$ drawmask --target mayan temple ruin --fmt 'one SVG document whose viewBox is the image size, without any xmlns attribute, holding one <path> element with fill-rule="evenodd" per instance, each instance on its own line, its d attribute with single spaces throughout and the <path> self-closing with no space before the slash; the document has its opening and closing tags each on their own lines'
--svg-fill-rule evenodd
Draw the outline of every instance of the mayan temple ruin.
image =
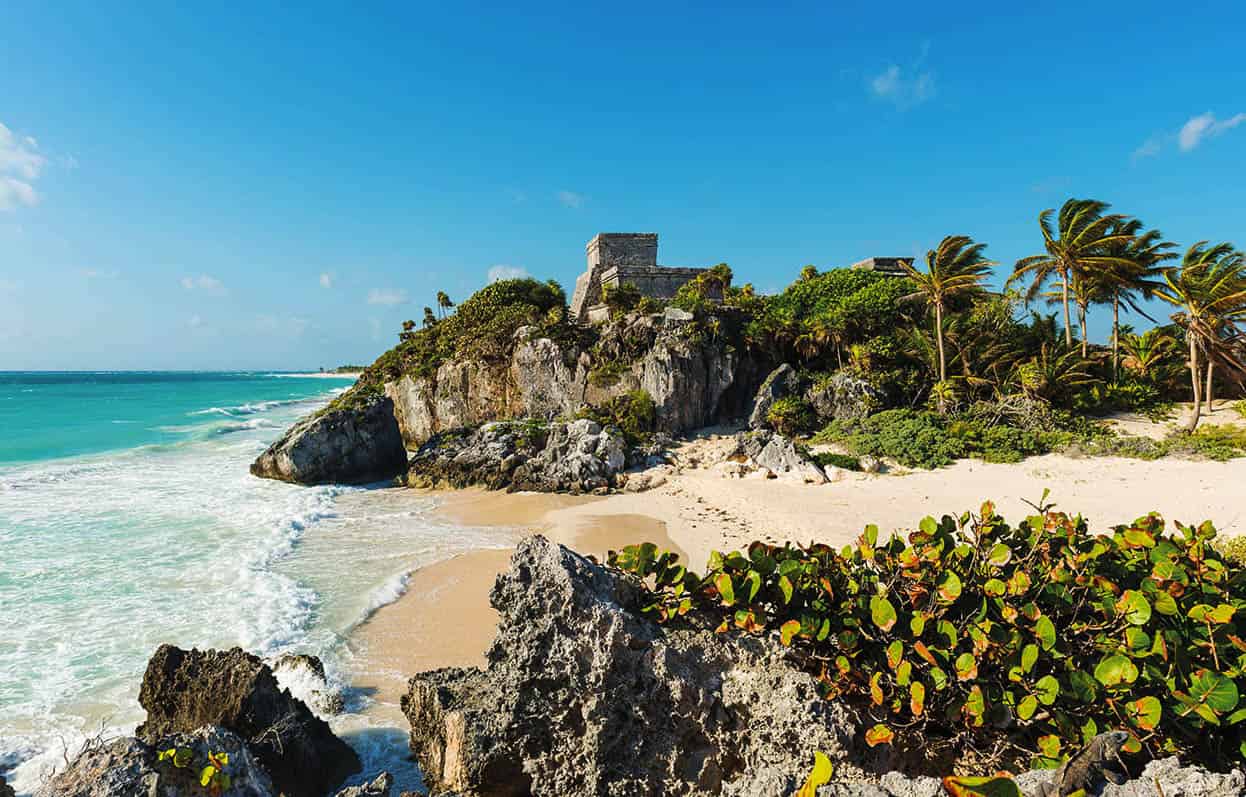
<svg viewBox="0 0 1246 797">
<path fill-rule="evenodd" d="M 661 266 L 657 264 L 658 233 L 598 233 L 586 244 L 587 270 L 578 277 L 570 307 L 571 315 L 582 322 L 594 322 L 605 318 L 606 310 L 602 302 L 603 290 L 629 283 L 635 286 L 642 295 L 658 299 L 672 299 L 680 287 L 707 269 L 701 268 Z"/>
</svg>

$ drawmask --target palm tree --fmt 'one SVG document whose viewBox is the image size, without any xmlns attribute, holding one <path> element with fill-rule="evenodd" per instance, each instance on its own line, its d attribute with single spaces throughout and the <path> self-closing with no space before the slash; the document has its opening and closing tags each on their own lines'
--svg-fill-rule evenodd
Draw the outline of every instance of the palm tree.
<svg viewBox="0 0 1246 797">
<path fill-rule="evenodd" d="M 438 291 L 436 295 L 436 300 L 438 308 L 439 317 L 444 318 L 447 310 L 455 306 L 453 302 L 444 291 Z"/>
<path fill-rule="evenodd" d="M 1083 282 L 1086 273 L 1095 268 L 1111 267 L 1122 260 L 1106 251 L 1108 247 L 1129 237 L 1116 230 L 1124 217 L 1105 214 L 1111 205 L 1097 200 L 1069 199 L 1061 208 L 1057 217 L 1053 208 L 1040 212 L 1039 221 L 1046 252 L 1018 260 L 1008 283 L 1029 278 L 1031 283 L 1026 295 L 1027 302 L 1039 295 L 1049 281 L 1054 280 L 1059 287 L 1064 319 L 1066 347 L 1073 345 L 1070 309 L 1070 292 L 1084 285 L 1086 298 L 1080 302 L 1084 357 L 1086 352 L 1085 308 L 1089 303 L 1089 286 Z"/>
<path fill-rule="evenodd" d="M 1191 246 L 1184 255 L 1180 266 L 1166 268 L 1163 273 L 1163 285 L 1153 291 L 1156 296 L 1181 309 L 1171 317 L 1186 333 L 1194 410 L 1188 426 L 1189 433 L 1195 431 L 1200 419 L 1202 399 L 1200 353 L 1207 359 L 1209 370 L 1218 362 L 1237 372 L 1246 372 L 1246 367 L 1240 363 L 1236 349 L 1242 338 L 1237 325 L 1246 319 L 1246 257 L 1227 242 L 1211 246 L 1205 240 Z"/>
<path fill-rule="evenodd" d="M 1135 312 L 1154 322 L 1140 306 L 1138 299 L 1150 297 L 1154 289 L 1160 285 L 1157 279 L 1160 264 L 1178 256 L 1170 251 L 1176 244 L 1163 240 L 1162 232 L 1155 230 L 1143 231 L 1143 223 L 1137 219 L 1128 219 L 1121 222 L 1116 232 L 1128 236 L 1125 240 L 1114 240 L 1106 246 L 1106 252 L 1119 260 L 1094 271 L 1091 276 L 1092 302 L 1102 304 L 1111 304 L 1113 311 L 1112 352 L 1112 374 L 1115 381 L 1119 370 L 1120 336 L 1120 308 L 1122 303 Z"/>
<path fill-rule="evenodd" d="M 1063 346 L 1054 346 L 1044 343 L 1036 356 L 1014 367 L 1013 378 L 1027 397 L 1055 402 L 1069 398 L 1071 388 L 1089 385 L 1098 381 L 1091 373 L 1090 366 L 1077 349 Z"/>
<path fill-rule="evenodd" d="M 987 244 L 975 243 L 969 236 L 946 236 L 936 248 L 928 251 L 926 257 L 927 272 L 920 272 L 905 260 L 899 262 L 916 287 L 917 291 L 901 298 L 906 301 L 921 300 L 934 311 L 934 326 L 938 355 L 939 382 L 947 380 L 947 366 L 943 332 L 943 317 L 949 298 L 982 293 L 982 284 L 995 262 L 986 259 L 982 253 Z"/>
<path fill-rule="evenodd" d="M 437 319 L 432 309 L 427 306 L 423 308 L 423 326 L 427 328 L 431 327 L 437 323 Z"/>
<path fill-rule="evenodd" d="M 1134 373 L 1139 377 L 1154 383 L 1163 381 L 1169 368 L 1169 364 L 1176 353 L 1178 345 L 1177 340 L 1161 328 L 1152 328 L 1141 335 L 1133 334 L 1124 334 L 1121 339 L 1121 346 L 1125 355 L 1121 364 L 1128 370 Z"/>
</svg>

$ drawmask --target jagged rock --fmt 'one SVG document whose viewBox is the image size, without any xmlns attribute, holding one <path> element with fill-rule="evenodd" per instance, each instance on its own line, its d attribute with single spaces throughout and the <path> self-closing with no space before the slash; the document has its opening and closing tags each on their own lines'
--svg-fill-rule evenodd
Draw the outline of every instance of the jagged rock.
<svg viewBox="0 0 1246 797">
<path fill-rule="evenodd" d="M 686 794 L 760 795 L 790 794 L 804 777 L 815 750 L 824 751 L 847 769 L 856 731 L 845 708 L 819 698 L 814 678 L 784 663 L 786 649 L 770 638 L 719 636 L 709 628 L 661 628 L 639 614 L 639 594 L 633 582 L 539 536 L 520 543 L 508 572 L 499 577 L 490 597 L 500 616 L 498 633 L 488 653 L 488 669 L 452 668 L 423 673 L 412 679 L 401 705 L 411 724 L 411 747 L 435 796 L 456 792 L 466 797 L 496 797 L 517 795 Z"/>
<path fill-rule="evenodd" d="M 695 319 L 694 314 L 685 310 L 672 306 L 668 306 L 663 309 L 662 315 L 665 320 L 679 322 L 689 322 Z"/>
<path fill-rule="evenodd" d="M 358 756 L 299 700 L 280 688 L 270 668 L 261 659 L 238 648 L 225 651 L 182 650 L 170 645 L 161 645 L 149 662 L 138 698 L 148 718 L 137 730 L 138 737 L 151 744 L 165 736 L 217 724 L 241 736 L 268 772 L 277 788 L 289 797 L 320 797 L 361 767 Z"/>
<path fill-rule="evenodd" d="M 908 778 L 898 772 L 885 773 L 877 782 L 844 782 L 830 783 L 818 789 L 817 793 L 818 797 L 946 797 L 946 793 L 939 778 L 927 777 Z"/>
<path fill-rule="evenodd" d="M 371 781 L 361 785 L 344 788 L 337 793 L 334 797 L 389 797 L 392 789 L 393 777 L 387 772 L 383 772 Z"/>
<path fill-rule="evenodd" d="M 1246 772 L 1240 769 L 1224 773 L 1213 773 L 1197 765 L 1183 766 L 1176 756 L 1150 761 L 1136 778 L 1119 785 L 1105 783 L 1096 797 L 1240 797 L 1246 794 Z M 1026 797 L 1039 797 L 1043 794 L 1042 787 L 1052 781 L 1056 770 L 1036 770 L 1019 775 L 1016 779 Z"/>
<path fill-rule="evenodd" d="M 406 444 L 414 450 L 439 433 L 510 418 L 530 417 L 545 420 L 574 415 L 582 405 L 602 406 L 617 397 L 638 389 L 648 392 L 655 402 L 657 428 L 674 435 L 746 413 L 764 364 L 757 364 L 751 354 L 740 354 L 721 341 L 692 334 L 693 323 L 680 311 L 673 314 L 632 315 L 604 324 L 591 354 L 575 345 L 534 336 L 534 328 L 522 327 L 514 335 L 514 347 L 508 359 L 496 361 L 447 361 L 426 377 L 403 376 L 385 385 L 384 392 L 393 402 L 396 419 Z M 602 364 L 619 364 L 618 376 L 607 384 L 589 377 Z"/>
<path fill-rule="evenodd" d="M 885 463 L 877 457 L 867 455 L 859 458 L 859 464 L 862 472 L 873 474 L 884 472 L 886 468 Z"/>
<path fill-rule="evenodd" d="M 803 456 L 790 439 L 770 431 L 741 432 L 736 436 L 737 450 L 733 457 L 745 459 L 755 467 L 768 471 L 778 477 L 813 484 L 824 484 L 828 479 L 820 467 Z"/>
<path fill-rule="evenodd" d="M 828 378 L 817 381 L 805 391 L 805 397 L 821 421 L 842 420 L 862 418 L 881 407 L 885 397 L 883 392 L 869 382 L 839 370 Z"/>
<path fill-rule="evenodd" d="M 163 735 L 150 745 L 134 737 L 125 737 L 108 742 L 91 743 L 74 758 L 69 767 L 35 791 L 35 797 L 183 797 L 207 792 L 199 784 L 199 775 L 210 753 L 227 753 L 229 760 L 225 771 L 231 780 L 230 797 L 276 797 L 277 793 L 266 771 L 239 735 L 219 727 L 206 727 L 191 732 Z M 181 769 L 170 760 L 158 761 L 158 750 L 187 746 L 193 751 L 191 763 Z"/>
<path fill-rule="evenodd" d="M 255 460 L 250 469 L 255 476 L 303 484 L 342 483 L 364 483 L 388 479 L 400 473 L 406 464 L 406 452 L 395 416 L 393 403 L 389 398 L 379 397 L 365 403 L 361 408 L 332 410 L 307 417 L 297 423 Z"/>
<path fill-rule="evenodd" d="M 329 685 L 323 664 L 317 656 L 305 654 L 285 653 L 278 657 L 271 666 L 278 683 L 308 704 L 320 716 L 330 716 L 342 713 L 345 709 L 345 701 L 340 691 Z"/>
<path fill-rule="evenodd" d="M 448 486 L 458 488 L 474 485 L 497 489 L 582 493 L 606 490 L 620 485 L 620 476 L 626 461 L 623 434 L 615 427 L 603 427 L 587 418 L 569 422 L 548 424 L 534 420 L 488 423 L 475 430 L 461 430 L 435 435 L 412 458 L 407 478 L 408 485 L 424 487 Z"/>
<path fill-rule="evenodd" d="M 754 399 L 748 421 L 749 429 L 771 429 L 767 416 L 774 402 L 787 396 L 796 394 L 800 388 L 800 380 L 795 369 L 789 364 L 783 363 L 769 374 L 758 389 Z"/>
<path fill-rule="evenodd" d="M 13 788 L 7 784 L 7 782 L 4 776 L 0 774 L 0 797 L 15 797 L 15 792 Z"/>
</svg>

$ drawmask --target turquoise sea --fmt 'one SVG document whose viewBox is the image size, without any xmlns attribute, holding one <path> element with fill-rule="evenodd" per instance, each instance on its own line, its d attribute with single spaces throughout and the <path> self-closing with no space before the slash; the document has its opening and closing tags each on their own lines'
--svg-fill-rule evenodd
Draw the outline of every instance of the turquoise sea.
<svg viewBox="0 0 1246 797">
<path fill-rule="evenodd" d="M 433 502 L 402 490 L 290 485 L 251 477 L 247 465 L 288 426 L 347 387 L 351 380 L 275 373 L 0 373 L 0 767 L 21 794 L 29 791 L 89 734 L 129 732 L 144 717 L 136 699 L 146 661 L 158 645 L 242 647 L 264 656 L 293 651 L 320 654 L 334 683 L 348 687 L 354 664 L 348 634 L 376 608 L 401 594 L 411 569 L 467 549 L 505 544 L 497 531 L 454 527 L 436 517 Z M 401 730 L 369 727 L 366 696 L 348 693 L 348 714 L 329 719 L 334 728 L 361 751 L 369 769 L 394 768 L 402 749 Z"/>
</svg>

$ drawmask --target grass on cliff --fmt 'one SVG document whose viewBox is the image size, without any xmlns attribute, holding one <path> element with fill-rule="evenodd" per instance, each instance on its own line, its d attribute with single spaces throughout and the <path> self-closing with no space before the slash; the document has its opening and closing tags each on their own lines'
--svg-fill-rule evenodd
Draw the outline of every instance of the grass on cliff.
<svg viewBox="0 0 1246 797">
<path fill-rule="evenodd" d="M 1246 571 L 1220 554 L 1212 524 L 1171 528 L 1154 513 L 1123 525 L 1092 531 L 1086 520 L 1037 505 L 1035 514 L 1010 525 L 987 503 L 976 513 L 923 519 L 913 531 L 887 539 L 872 525 L 840 552 L 822 544 L 777 546 L 755 541 L 745 551 L 712 554 L 703 575 L 690 572 L 674 555 L 645 543 L 609 553 L 609 564 L 639 579 L 645 591 L 643 612 L 664 625 L 705 624 L 724 635 L 768 635 L 791 650 L 790 660 L 814 677 L 824 698 L 842 701 L 857 716 L 869 746 L 892 746 L 902 758 L 916 754 L 932 772 L 992 772 L 999 768 L 1055 767 L 1100 732 L 1120 729 L 1131 735 L 1126 750 L 1141 757 L 1180 755 L 1217 769 L 1238 765 L 1246 758 Z"/>
</svg>

